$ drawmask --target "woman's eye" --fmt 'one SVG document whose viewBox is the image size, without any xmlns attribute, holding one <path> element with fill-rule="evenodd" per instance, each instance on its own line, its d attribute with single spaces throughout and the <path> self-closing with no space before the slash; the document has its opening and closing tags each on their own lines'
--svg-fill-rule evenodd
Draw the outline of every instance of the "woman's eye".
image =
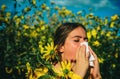
<svg viewBox="0 0 120 79">
<path fill-rule="evenodd" d="M 74 42 L 79 42 L 79 40 L 74 40 Z"/>
</svg>

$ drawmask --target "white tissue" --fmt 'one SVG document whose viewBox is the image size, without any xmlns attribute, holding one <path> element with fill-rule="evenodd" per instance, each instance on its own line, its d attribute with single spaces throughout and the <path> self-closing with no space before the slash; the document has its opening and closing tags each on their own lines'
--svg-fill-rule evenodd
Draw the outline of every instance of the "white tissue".
<svg viewBox="0 0 120 79">
<path fill-rule="evenodd" d="M 94 66 L 93 60 L 94 62 L 95 58 L 94 57 L 91 53 L 90 55 L 89 62 L 90 66 Z M 85 45 L 86 47 L 86 53 L 90 52 L 89 51 L 88 46 L 88 42 L 82 42 L 81 45 Z"/>
</svg>

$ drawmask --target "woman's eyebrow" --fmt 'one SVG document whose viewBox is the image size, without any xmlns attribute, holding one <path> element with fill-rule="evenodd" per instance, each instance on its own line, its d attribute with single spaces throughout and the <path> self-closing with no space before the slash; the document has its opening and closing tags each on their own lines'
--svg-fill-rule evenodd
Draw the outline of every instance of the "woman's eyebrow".
<svg viewBox="0 0 120 79">
<path fill-rule="evenodd" d="M 75 37 L 79 38 L 82 38 L 82 36 L 75 35 L 77 36 L 73 36 L 72 38 L 77 38 Z"/>
<path fill-rule="evenodd" d="M 77 35 L 75 36 L 71 37 L 73 38 L 77 38 L 75 37 L 79 38 L 82 38 L 82 36 Z M 84 39 L 89 39 L 86 37 L 84 37 Z"/>
</svg>

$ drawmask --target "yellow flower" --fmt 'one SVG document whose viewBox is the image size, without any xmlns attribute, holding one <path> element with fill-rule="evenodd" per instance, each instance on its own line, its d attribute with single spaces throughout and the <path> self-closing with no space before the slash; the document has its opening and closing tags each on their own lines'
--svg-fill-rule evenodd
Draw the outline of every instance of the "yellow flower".
<svg viewBox="0 0 120 79">
<path fill-rule="evenodd" d="M 21 21 L 20 17 L 19 19 L 18 17 L 16 20 L 16 25 L 18 25 Z"/>
<path fill-rule="evenodd" d="M 31 8 L 30 7 L 26 7 L 24 10 L 24 12 L 27 12 L 31 10 Z"/>
<path fill-rule="evenodd" d="M 70 72 L 69 77 L 71 79 L 84 79 L 82 77 L 77 74 L 76 74 L 72 72 Z"/>
<path fill-rule="evenodd" d="M 43 48 L 42 44 L 39 44 L 40 53 L 43 53 L 44 52 L 44 48 Z"/>
<path fill-rule="evenodd" d="M 72 12 L 69 10 L 65 9 L 65 14 L 66 16 L 71 14 Z"/>
<path fill-rule="evenodd" d="M 111 20 L 114 20 L 112 21 L 119 19 L 119 17 L 116 13 L 115 15 L 111 16 Z"/>
<path fill-rule="evenodd" d="M 13 69 L 11 68 L 5 67 L 6 73 L 12 73 Z"/>
<path fill-rule="evenodd" d="M 105 33 L 106 32 L 102 30 L 101 33 L 101 35 L 104 35 Z"/>
<path fill-rule="evenodd" d="M 47 4 L 42 4 L 41 7 L 44 11 L 45 10 L 47 6 L 45 5 Z"/>
<path fill-rule="evenodd" d="M 33 79 L 33 73 L 29 62 L 26 63 L 27 70 L 26 77 L 27 75 L 28 79 Z"/>
<path fill-rule="evenodd" d="M 94 28 L 91 32 L 93 37 L 96 38 L 97 32 Z"/>
<path fill-rule="evenodd" d="M 7 12 L 6 15 L 6 17 L 10 17 L 11 13 L 9 12 Z"/>
<path fill-rule="evenodd" d="M 97 26 L 97 30 L 99 31 L 100 30 L 100 26 Z"/>
<path fill-rule="evenodd" d="M 49 70 L 45 67 L 37 68 L 33 71 L 29 63 L 29 62 L 26 63 L 27 71 L 26 76 L 30 79 L 39 79 L 39 77 L 47 73 L 48 71 Z"/>
<path fill-rule="evenodd" d="M 18 17 L 16 14 L 13 18 L 13 20 L 16 20 Z"/>
<path fill-rule="evenodd" d="M 59 10 L 59 7 L 57 6 L 55 6 L 55 10 Z"/>
<path fill-rule="evenodd" d="M 108 23 L 108 19 L 105 19 L 104 24 L 107 25 Z"/>
<path fill-rule="evenodd" d="M 89 20 L 89 24 L 92 25 L 93 24 L 92 20 Z"/>
<path fill-rule="evenodd" d="M 98 58 L 99 62 L 99 63 L 103 63 L 104 61 L 104 59 L 102 58 Z"/>
<path fill-rule="evenodd" d="M 116 64 L 112 64 L 112 67 L 115 68 L 116 66 Z"/>
<path fill-rule="evenodd" d="M 43 20 L 39 22 L 40 27 L 41 26 L 45 24 L 45 22 Z"/>
<path fill-rule="evenodd" d="M 71 72 L 72 72 L 71 69 L 72 68 L 71 63 L 70 61 L 63 61 L 59 63 L 61 64 L 61 65 L 60 69 L 54 69 L 54 70 L 58 75 L 60 77 L 65 77 L 65 79 L 69 79 L 67 78 L 72 75 Z"/>
<path fill-rule="evenodd" d="M 23 25 L 24 30 L 25 29 L 28 29 L 30 27 L 27 25 Z"/>
<path fill-rule="evenodd" d="M 17 31 L 17 35 L 18 37 L 22 34 L 21 33 L 20 31 Z"/>
<path fill-rule="evenodd" d="M 94 14 L 92 13 L 90 13 L 89 16 L 89 18 L 94 18 Z"/>
<path fill-rule="evenodd" d="M 31 67 L 29 62 L 27 62 L 26 65 L 28 73 L 32 72 L 31 71 Z"/>
<path fill-rule="evenodd" d="M 71 69 L 71 62 L 69 61 L 62 61 L 61 64 L 62 70 L 66 70 L 66 68 L 69 72 Z"/>
<path fill-rule="evenodd" d="M 55 59 L 54 58 L 56 54 L 56 47 L 55 47 L 53 42 L 52 41 L 49 45 L 48 43 L 46 47 L 45 45 L 45 49 L 43 57 L 44 58 L 47 60 L 51 59 Z"/>
<path fill-rule="evenodd" d="M 30 33 L 30 37 L 36 38 L 38 35 L 38 34 L 34 29 L 34 31 Z"/>
<path fill-rule="evenodd" d="M 32 4 L 35 5 L 36 5 L 36 0 L 32 0 Z"/>
<path fill-rule="evenodd" d="M 113 29 L 115 22 L 111 22 L 110 25 L 111 29 L 112 27 Z"/>
<path fill-rule="evenodd" d="M 41 26 L 41 30 L 45 30 L 45 26 Z"/>
<path fill-rule="evenodd" d="M 88 40 L 91 39 L 91 35 L 90 31 L 88 32 L 87 33 Z"/>
<path fill-rule="evenodd" d="M 99 41 L 95 41 L 94 43 L 93 41 L 93 45 L 98 46 L 100 45 L 100 42 Z"/>
<path fill-rule="evenodd" d="M 115 53 L 115 58 L 118 58 L 118 53 Z"/>
<path fill-rule="evenodd" d="M 106 36 L 109 37 L 111 36 L 111 32 L 107 32 Z"/>
<path fill-rule="evenodd" d="M 5 10 L 6 9 L 6 5 L 3 4 L 1 7 L 2 10 Z"/>
<path fill-rule="evenodd" d="M 82 12 L 83 11 L 78 11 L 77 13 L 79 16 Z"/>
<path fill-rule="evenodd" d="M 45 75 L 48 71 L 49 70 L 45 67 L 41 68 L 36 68 L 34 71 L 34 77 L 37 79 L 39 79 L 39 77 Z"/>
<path fill-rule="evenodd" d="M 23 15 L 19 18 L 24 19 L 24 16 Z"/>
</svg>

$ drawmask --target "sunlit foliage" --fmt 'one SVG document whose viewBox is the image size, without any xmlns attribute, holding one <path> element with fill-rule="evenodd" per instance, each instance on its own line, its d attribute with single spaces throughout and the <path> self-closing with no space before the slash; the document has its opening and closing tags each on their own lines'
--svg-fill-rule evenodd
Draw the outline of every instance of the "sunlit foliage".
<svg viewBox="0 0 120 79">
<path fill-rule="evenodd" d="M 120 15 L 116 14 L 110 17 L 105 16 L 107 17 L 102 18 L 98 16 L 95 16 L 91 11 L 87 14 L 86 14 L 81 10 L 76 13 L 74 13 L 70 10 L 69 10 L 65 7 L 59 8 L 61 7 L 57 6 L 54 2 L 52 2 L 48 5 L 47 6 L 47 2 L 40 0 L 28 0 L 24 3 L 18 4 L 15 0 L 15 4 L 14 7 L 15 11 L 14 12 L 10 12 L 5 9 L 9 9 L 9 6 L 3 5 L 1 6 L 0 13 L 0 79 L 26 79 L 24 78 L 36 79 L 38 78 L 43 79 L 47 78 L 56 79 L 56 77 L 62 78 L 66 78 L 69 73 L 69 69 L 70 65 L 65 67 L 67 67 L 66 69 L 64 66 L 64 72 L 61 72 L 63 77 L 60 77 L 55 73 L 51 63 L 55 61 L 58 61 L 59 59 L 55 50 L 53 42 L 53 35 L 55 30 L 61 23 L 66 22 L 77 22 L 81 23 L 87 28 L 87 32 L 89 44 L 93 49 L 95 51 L 99 58 L 101 72 L 103 79 L 120 79 L 120 63 L 119 65 L 120 59 Z M 22 7 L 20 11 L 16 10 Z M 21 6 L 26 5 L 24 8 Z M 63 74 L 68 74 L 66 75 L 63 76 Z"/>
</svg>

